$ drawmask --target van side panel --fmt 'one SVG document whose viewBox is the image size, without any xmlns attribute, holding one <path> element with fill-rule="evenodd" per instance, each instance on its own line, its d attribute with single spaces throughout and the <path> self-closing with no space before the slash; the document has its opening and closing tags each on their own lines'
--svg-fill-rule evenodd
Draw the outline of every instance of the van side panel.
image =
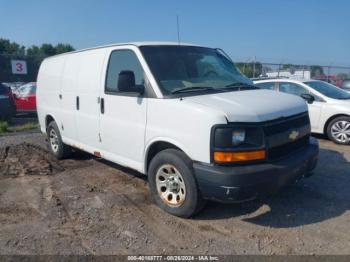
<svg viewBox="0 0 350 262">
<path fill-rule="evenodd" d="M 210 110 L 206 107 L 198 104 L 195 107 L 184 99 L 148 99 L 147 124 L 145 142 L 146 146 L 145 151 L 145 158 L 147 159 L 148 148 L 155 142 L 160 141 L 171 143 L 178 147 L 188 155 L 192 160 L 206 163 L 210 163 L 210 154 L 211 128 L 216 124 L 227 124 L 227 120 L 222 113 L 214 110 Z"/>
<path fill-rule="evenodd" d="M 90 151 L 90 152 L 101 148 L 99 136 L 100 120 L 100 105 L 99 100 L 100 92 L 103 92 L 103 82 L 101 78 L 106 51 L 105 49 L 97 49 L 84 52 L 78 54 L 81 63 L 78 75 L 77 88 L 77 96 L 79 96 L 79 109 L 77 113 L 78 140 L 85 150 Z"/>
<path fill-rule="evenodd" d="M 62 84 L 61 92 L 62 96 L 61 103 L 61 116 L 60 120 L 64 129 L 60 131 L 64 142 L 68 139 L 75 140 L 77 139 L 77 123 L 76 106 L 77 86 L 78 76 L 80 65 L 80 61 L 79 56 L 75 54 L 71 54 L 66 56 L 66 58 L 61 80 Z"/>
<path fill-rule="evenodd" d="M 65 56 L 58 56 L 60 57 L 45 59 L 40 66 L 37 82 L 37 108 L 39 120 L 42 132 L 46 133 L 45 119 L 46 115 L 50 115 L 56 119 L 60 119 L 60 100 L 59 96 L 61 91 L 61 77 L 62 71 L 64 66 Z"/>
</svg>

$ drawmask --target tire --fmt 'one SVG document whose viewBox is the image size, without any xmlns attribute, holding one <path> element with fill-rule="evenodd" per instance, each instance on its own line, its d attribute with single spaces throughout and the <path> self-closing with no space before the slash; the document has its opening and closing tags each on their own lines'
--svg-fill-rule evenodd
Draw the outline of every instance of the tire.
<svg viewBox="0 0 350 262">
<path fill-rule="evenodd" d="M 62 159 L 67 158 L 71 155 L 72 151 L 71 147 L 63 143 L 62 140 L 59 129 L 56 123 L 57 122 L 52 121 L 48 126 L 47 131 L 48 140 L 49 144 L 49 148 L 52 154 L 58 159 Z"/>
<path fill-rule="evenodd" d="M 338 144 L 349 145 L 350 143 L 350 117 L 345 116 L 341 116 L 334 119 L 328 124 L 327 129 L 327 135 L 329 139 Z"/>
<path fill-rule="evenodd" d="M 181 151 L 173 149 L 167 149 L 158 153 L 151 161 L 148 172 L 149 185 L 152 197 L 156 203 L 160 208 L 173 215 L 180 217 L 187 218 L 192 216 L 199 212 L 204 207 L 205 202 L 202 198 L 192 170 L 192 161 Z"/>
</svg>

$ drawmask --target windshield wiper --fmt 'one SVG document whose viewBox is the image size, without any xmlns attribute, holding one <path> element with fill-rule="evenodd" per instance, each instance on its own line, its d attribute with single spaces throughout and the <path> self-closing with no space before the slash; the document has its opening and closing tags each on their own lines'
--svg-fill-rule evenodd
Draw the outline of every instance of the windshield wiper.
<svg viewBox="0 0 350 262">
<path fill-rule="evenodd" d="M 234 82 L 236 83 L 232 83 L 227 85 L 222 89 L 227 89 L 242 90 L 259 89 L 259 88 L 253 85 L 248 84 L 239 82 Z"/>
<path fill-rule="evenodd" d="M 199 91 L 214 90 L 215 90 L 215 89 L 211 87 L 198 86 L 194 86 L 192 87 L 187 87 L 173 90 L 171 93 L 172 94 L 180 93 L 184 92 Z"/>
</svg>

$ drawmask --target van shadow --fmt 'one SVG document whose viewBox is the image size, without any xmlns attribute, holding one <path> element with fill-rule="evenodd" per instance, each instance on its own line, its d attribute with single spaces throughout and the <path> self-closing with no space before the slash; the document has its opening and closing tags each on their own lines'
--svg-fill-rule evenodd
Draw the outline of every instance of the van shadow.
<svg viewBox="0 0 350 262">
<path fill-rule="evenodd" d="M 295 184 L 285 187 L 277 194 L 266 199 L 256 200 L 238 204 L 224 204 L 213 202 L 208 202 L 205 208 L 192 219 L 196 220 L 216 220 L 232 218 L 238 218 L 246 222 L 258 225 L 276 228 L 288 228 L 311 224 L 337 217 L 350 210 L 350 162 L 340 153 L 336 151 L 327 149 L 320 149 L 319 159 L 317 167 L 314 171 L 312 177 L 303 179 Z M 86 153 L 81 152 L 77 152 L 73 155 L 73 159 L 82 160 L 93 158 L 97 161 L 114 168 L 143 181 L 147 181 L 147 177 L 138 172 L 103 159 L 99 159 Z"/>
<path fill-rule="evenodd" d="M 225 219 L 235 217 L 240 217 L 244 221 L 258 225 L 279 228 L 288 228 L 311 224 L 337 217 L 341 215 L 350 209 L 350 192 L 349 188 L 350 180 L 350 163 L 346 160 L 342 154 L 336 151 L 325 149 L 320 149 L 319 160 L 318 165 L 312 177 L 303 179 L 297 183 L 286 187 L 278 194 L 263 200 L 259 200 L 238 204 L 221 204 L 210 202 L 204 210 L 194 218 L 198 220 L 204 220 Z"/>
</svg>

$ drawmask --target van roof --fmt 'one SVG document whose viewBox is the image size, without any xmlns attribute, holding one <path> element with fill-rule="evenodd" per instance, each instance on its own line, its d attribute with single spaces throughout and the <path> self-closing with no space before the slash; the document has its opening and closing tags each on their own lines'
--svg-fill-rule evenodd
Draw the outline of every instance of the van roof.
<svg viewBox="0 0 350 262">
<path fill-rule="evenodd" d="M 104 45 L 88 48 L 77 50 L 56 55 L 45 58 L 48 59 L 59 56 L 69 54 L 81 52 L 91 50 L 116 46 L 121 46 L 132 45 L 140 47 L 141 46 L 158 46 L 162 45 L 167 46 L 171 45 L 190 46 L 195 46 L 199 47 L 199 45 L 187 43 L 177 42 L 172 42 L 154 41 L 144 41 L 140 42 L 133 42 L 117 43 Z"/>
</svg>

